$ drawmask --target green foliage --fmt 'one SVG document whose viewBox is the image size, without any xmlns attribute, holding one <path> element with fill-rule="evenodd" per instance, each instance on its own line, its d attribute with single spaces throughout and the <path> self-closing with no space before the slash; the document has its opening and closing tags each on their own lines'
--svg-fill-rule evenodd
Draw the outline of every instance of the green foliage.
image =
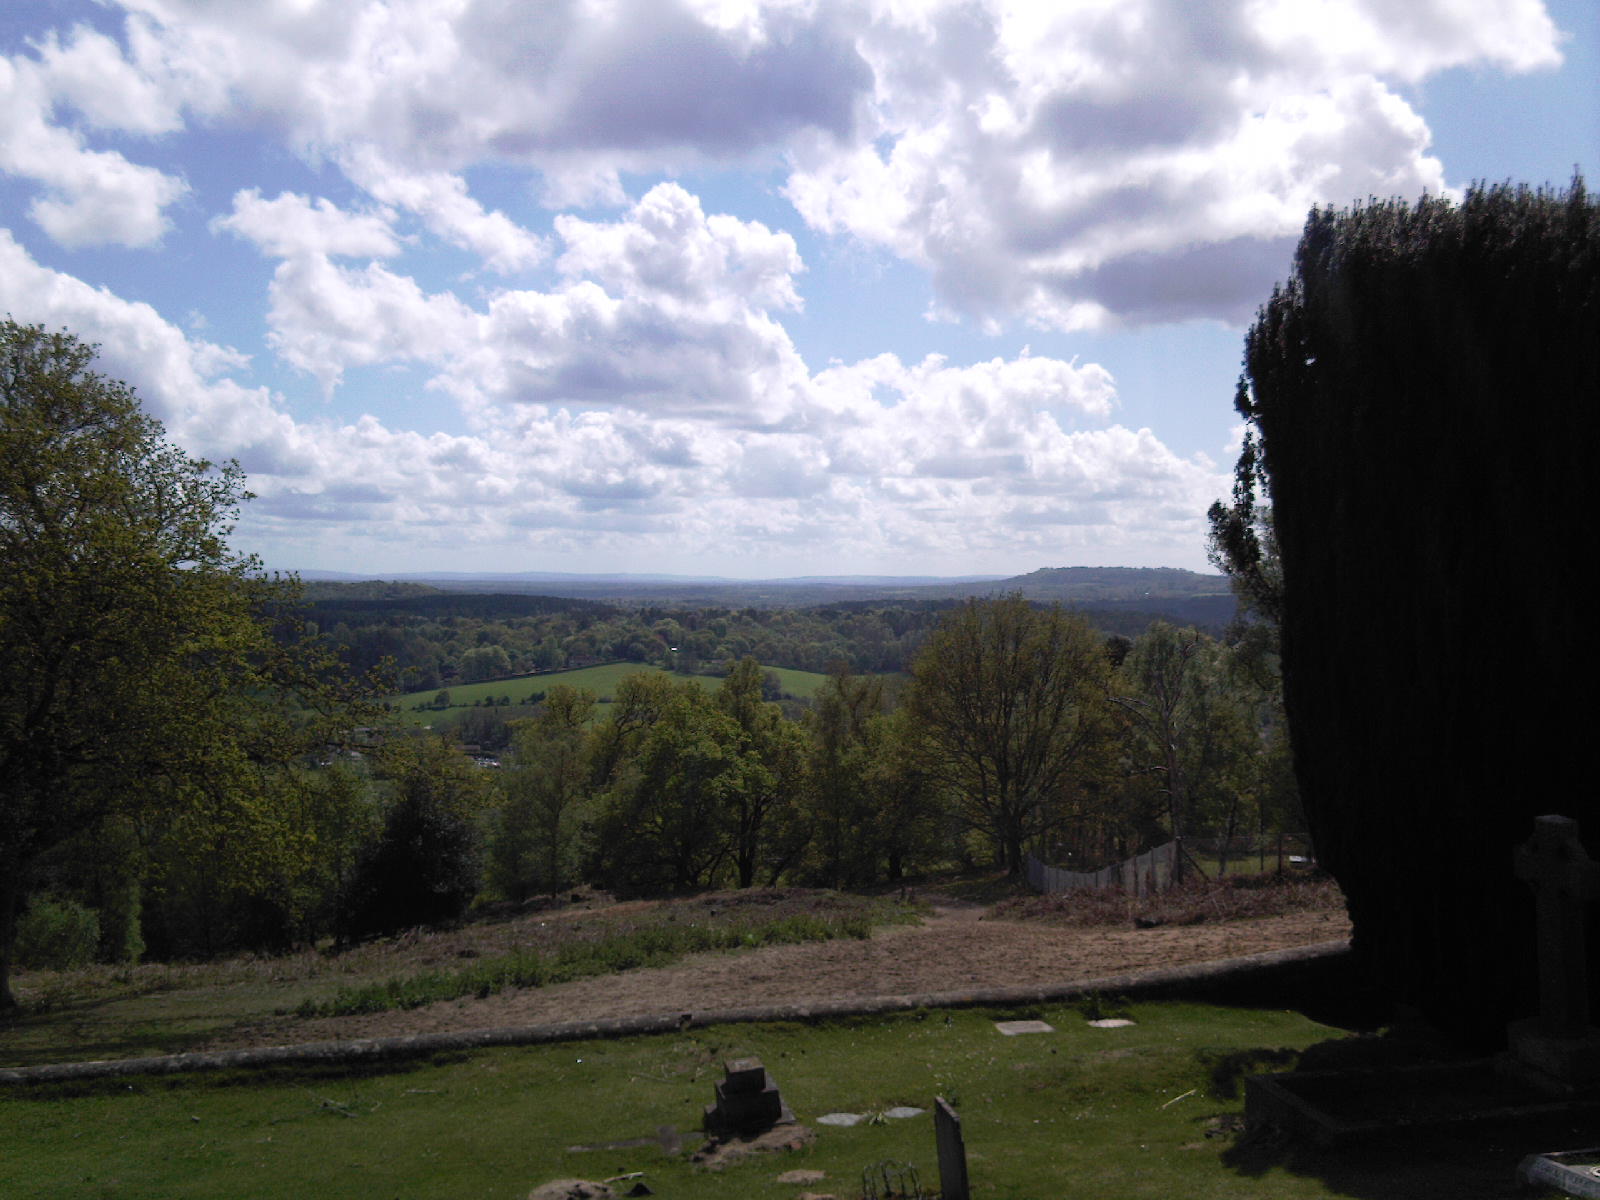
<svg viewBox="0 0 1600 1200">
<path fill-rule="evenodd" d="M 533 720 L 520 722 L 515 734 L 514 753 L 499 773 L 500 802 L 493 821 L 488 860 L 489 888 L 501 896 L 519 901 L 537 893 L 552 894 L 577 882 L 583 845 L 592 816 L 587 811 L 591 797 L 587 729 L 594 707 L 594 696 L 587 692 L 559 685 L 549 691 Z"/>
<path fill-rule="evenodd" d="M 743 733 L 736 720 L 721 711 L 705 691 L 693 683 L 674 684 L 665 677 L 633 677 L 650 683 L 629 696 L 619 695 L 612 729 L 598 732 L 602 744 L 622 750 L 611 769 L 606 808 L 598 833 L 603 878 L 609 886 L 630 891 L 681 892 L 714 886 L 728 865 L 734 845 L 736 804 L 750 789 L 762 787 L 760 762 L 745 750 Z"/>
<path fill-rule="evenodd" d="M 1598 836 L 1582 748 L 1593 738 L 1586 706 L 1570 700 L 1591 693 L 1596 661 L 1581 547 L 1589 543 L 1600 368 L 1600 209 L 1578 178 L 1565 190 L 1478 185 L 1460 199 L 1385 200 L 1309 214 L 1289 281 L 1276 290 L 1247 336 L 1239 409 L 1254 431 L 1239 488 L 1265 483 L 1281 563 L 1283 680 L 1299 781 L 1317 852 L 1348 896 L 1358 952 L 1392 994 L 1461 1036 L 1493 1044 L 1508 1021 L 1535 1009 L 1531 897 L 1508 869 L 1510 849 L 1529 836 L 1535 815 L 1555 811 L 1581 818 L 1587 838 Z M 1447 872 L 1417 872 L 1406 861 L 1422 846 Z"/>
<path fill-rule="evenodd" d="M 396 743 L 384 751 L 381 776 L 392 794 L 383 818 L 383 832 L 355 866 L 344 907 L 345 935 L 362 937 L 459 918 L 478 891 L 482 877 L 481 839 L 478 824 L 486 799 L 486 785 L 479 771 L 453 745 L 442 739 L 425 738 Z"/>
<path fill-rule="evenodd" d="M 1099 637 L 1082 618 L 1057 607 L 1039 611 L 1017 594 L 988 601 L 972 601 L 947 615 L 916 662 L 907 705 L 922 734 L 930 773 L 955 799 L 955 812 L 968 827 L 991 842 L 999 862 L 1013 875 L 1023 872 L 1023 846 L 1047 837 L 1069 821 L 1084 799 L 1086 785 L 1111 737 L 1107 697 L 1108 662 Z"/>
<path fill-rule="evenodd" d="M 745 760 L 741 785 L 728 794 L 732 855 L 736 885 L 748 888 L 755 883 L 758 871 L 766 875 L 768 884 L 775 883 L 799 852 L 795 834 L 804 786 L 805 764 L 805 736 L 798 726 L 785 718 L 781 709 L 767 699 L 774 673 L 764 672 L 752 657 L 733 663 L 714 697 L 717 707 L 736 722 L 740 734 L 738 746 Z"/>
<path fill-rule="evenodd" d="M 59 900 L 46 896 L 36 896 L 18 921 L 15 954 L 17 964 L 26 968 L 63 970 L 81 966 L 93 961 L 98 950 L 100 935 L 99 922 L 95 912 L 70 900 Z"/>
<path fill-rule="evenodd" d="M 163 824 L 196 808 L 269 804 L 254 789 L 263 771 L 329 741 L 335 729 L 355 723 L 327 657 L 295 622 L 293 585 L 263 578 L 255 561 L 232 554 L 225 540 L 246 493 L 237 464 L 211 465 L 170 445 L 128 387 L 92 371 L 94 351 L 71 336 L 0 321 L 0 661 L 0 888 L 0 1008 L 13 1005 L 8 967 L 18 908 L 45 856 L 111 817 Z"/>
<path fill-rule="evenodd" d="M 1218 829 L 1226 839 L 1241 827 L 1255 829 L 1256 771 L 1262 743 L 1249 693 L 1237 686 L 1227 648 L 1196 630 L 1181 630 L 1158 621 L 1136 641 L 1119 671 L 1117 703 L 1129 720 L 1128 751 L 1133 771 L 1158 798 L 1165 817 L 1161 837 L 1182 837 L 1197 827 Z"/>
</svg>

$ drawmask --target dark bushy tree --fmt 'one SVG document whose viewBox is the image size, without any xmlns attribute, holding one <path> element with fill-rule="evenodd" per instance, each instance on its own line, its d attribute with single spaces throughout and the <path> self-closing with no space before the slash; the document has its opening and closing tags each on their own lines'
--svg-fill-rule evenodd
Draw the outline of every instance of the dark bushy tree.
<svg viewBox="0 0 1600 1200">
<path fill-rule="evenodd" d="M 487 791 L 483 775 L 452 743 L 437 737 L 396 745 L 385 752 L 384 772 L 393 791 L 381 834 L 356 868 L 345 910 L 346 936 L 362 937 L 451 920 L 462 915 L 480 887 L 483 867 L 479 822 Z"/>
<path fill-rule="evenodd" d="M 1600 812 L 1588 763 L 1596 657 L 1583 564 L 1588 558 L 1600 375 L 1600 213 L 1579 179 L 1564 191 L 1476 186 L 1461 200 L 1385 201 L 1310 214 L 1289 282 L 1276 291 L 1248 335 L 1239 408 L 1258 434 L 1241 461 L 1241 486 L 1266 482 L 1282 570 L 1282 663 L 1298 777 L 1317 851 L 1348 897 L 1359 955 L 1390 990 L 1460 1037 L 1487 1043 L 1536 1005 L 1531 896 L 1512 874 L 1512 848 L 1530 835 L 1535 815 L 1554 811 L 1578 818 L 1592 850 L 1600 850 Z M 1244 568 L 1255 566 L 1245 510 L 1231 531 Z"/>
</svg>

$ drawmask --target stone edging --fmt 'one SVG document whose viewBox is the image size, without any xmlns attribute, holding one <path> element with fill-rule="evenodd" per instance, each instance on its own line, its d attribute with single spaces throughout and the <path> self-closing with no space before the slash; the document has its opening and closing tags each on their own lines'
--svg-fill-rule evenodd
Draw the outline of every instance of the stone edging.
<svg viewBox="0 0 1600 1200">
<path fill-rule="evenodd" d="M 1143 998 L 1164 995 L 1201 993 L 1277 969 L 1334 959 L 1348 952 L 1348 942 L 1334 941 L 1179 967 L 1153 969 L 1055 985 L 848 998 L 805 1004 L 784 1004 L 456 1032 L 445 1032 L 255 1048 L 0 1069 L 0 1085 L 72 1082 L 118 1077 L 285 1065 L 317 1065 L 391 1061 L 453 1051 L 665 1033 L 718 1024 L 814 1020 L 890 1013 L 922 1008 L 994 1007 L 1063 1002 L 1096 992 Z"/>
</svg>

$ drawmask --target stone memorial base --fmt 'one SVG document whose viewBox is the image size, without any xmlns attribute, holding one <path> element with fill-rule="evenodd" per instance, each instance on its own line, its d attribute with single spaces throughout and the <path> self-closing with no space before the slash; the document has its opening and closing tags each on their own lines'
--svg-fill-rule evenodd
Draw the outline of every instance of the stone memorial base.
<svg viewBox="0 0 1600 1200">
<path fill-rule="evenodd" d="M 1517 1178 L 1527 1187 L 1552 1187 L 1571 1196 L 1600 1199 L 1600 1149 L 1585 1150 L 1526 1156 L 1518 1167 Z"/>
<path fill-rule="evenodd" d="M 770 1129 L 777 1125 L 794 1123 L 795 1116 L 783 1101 L 777 1086 L 758 1058 L 728 1061 L 725 1065 L 725 1077 L 715 1085 L 716 1102 L 705 1107 L 703 1128 L 709 1135 L 749 1135 Z"/>
<path fill-rule="evenodd" d="M 1522 1065 L 1546 1078 L 1552 1091 L 1588 1090 L 1600 1085 L 1600 1031 L 1590 1027 L 1580 1037 L 1566 1038 L 1554 1037 L 1544 1032 L 1542 1023 L 1537 1017 L 1511 1023 L 1508 1027 L 1509 1059 L 1512 1071 Z"/>
<path fill-rule="evenodd" d="M 1480 1122 L 1518 1121 L 1569 1111 L 1576 1104 L 1592 1104 L 1600 1111 L 1600 1097 L 1571 1094 L 1559 1097 L 1535 1081 L 1505 1071 L 1495 1058 L 1461 1062 L 1387 1068 L 1296 1072 L 1253 1076 L 1246 1080 L 1246 1121 L 1249 1128 L 1270 1126 L 1325 1147 Z"/>
</svg>

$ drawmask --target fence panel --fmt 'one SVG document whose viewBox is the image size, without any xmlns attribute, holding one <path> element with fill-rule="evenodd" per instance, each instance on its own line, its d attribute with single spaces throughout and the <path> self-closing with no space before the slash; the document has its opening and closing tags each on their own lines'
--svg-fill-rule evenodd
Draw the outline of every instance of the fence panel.
<svg viewBox="0 0 1600 1200">
<path fill-rule="evenodd" d="M 1126 860 L 1094 872 L 1079 872 L 1046 865 L 1034 855 L 1028 855 L 1025 872 L 1030 886 L 1042 893 L 1054 893 L 1082 889 L 1098 889 L 1118 885 L 1130 894 L 1142 897 L 1167 889 L 1171 884 L 1173 869 L 1178 853 L 1178 843 L 1174 840 Z"/>
</svg>

